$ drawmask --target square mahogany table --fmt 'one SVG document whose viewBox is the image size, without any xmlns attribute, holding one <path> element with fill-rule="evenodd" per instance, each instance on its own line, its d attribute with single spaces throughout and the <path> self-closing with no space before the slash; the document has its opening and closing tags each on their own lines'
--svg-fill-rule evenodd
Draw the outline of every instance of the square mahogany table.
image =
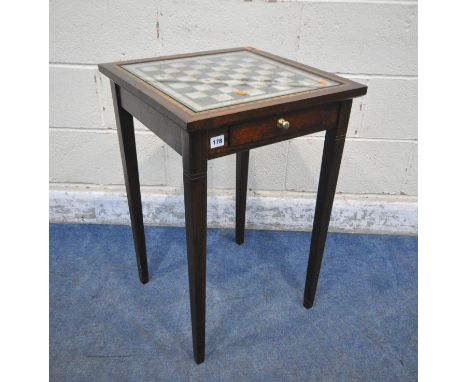
<svg viewBox="0 0 468 382">
<path fill-rule="evenodd" d="M 197 363 L 203 362 L 205 345 L 206 236 L 207 224 L 207 160 L 236 153 L 236 220 L 235 239 L 238 244 L 243 244 L 244 236 L 249 150 L 254 148 L 325 130 L 325 139 L 304 294 L 304 305 L 308 310 L 313 305 L 324 249 L 353 97 L 363 96 L 367 90 L 366 86 L 308 66 L 251 48 L 239 48 L 112 63 L 99 65 L 99 70 L 111 80 L 113 99 L 139 275 L 142 284 L 148 282 L 148 272 L 133 118 L 134 116 L 182 156 L 188 266 L 194 358 Z"/>
</svg>

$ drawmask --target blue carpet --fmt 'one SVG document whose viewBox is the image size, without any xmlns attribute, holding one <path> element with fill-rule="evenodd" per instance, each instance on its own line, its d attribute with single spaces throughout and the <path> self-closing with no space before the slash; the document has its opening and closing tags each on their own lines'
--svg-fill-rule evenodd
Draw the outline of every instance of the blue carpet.
<svg viewBox="0 0 468 382">
<path fill-rule="evenodd" d="M 207 244 L 207 309 L 205 362 L 199 366 L 194 363 L 192 353 L 185 238 L 184 228 L 146 227 L 150 282 L 145 285 L 139 284 L 130 227 L 124 226 L 84 225 L 50 225 L 50 377 L 51 381 L 305 381 L 417 381 L 417 237 L 329 233 L 315 305 L 310 311 L 301 306 L 310 237 L 306 232 L 247 231 L 244 246 L 235 245 L 233 230 L 209 229 Z"/>
</svg>

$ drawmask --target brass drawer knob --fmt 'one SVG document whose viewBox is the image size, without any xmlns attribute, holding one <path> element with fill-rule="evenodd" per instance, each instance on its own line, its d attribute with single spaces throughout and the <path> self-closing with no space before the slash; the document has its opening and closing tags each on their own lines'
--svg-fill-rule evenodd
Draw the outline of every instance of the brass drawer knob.
<svg viewBox="0 0 468 382">
<path fill-rule="evenodd" d="M 279 118 L 277 122 L 277 126 L 278 128 L 286 130 L 287 129 L 291 126 L 290 125 L 289 121 L 288 121 L 283 118 Z"/>
</svg>

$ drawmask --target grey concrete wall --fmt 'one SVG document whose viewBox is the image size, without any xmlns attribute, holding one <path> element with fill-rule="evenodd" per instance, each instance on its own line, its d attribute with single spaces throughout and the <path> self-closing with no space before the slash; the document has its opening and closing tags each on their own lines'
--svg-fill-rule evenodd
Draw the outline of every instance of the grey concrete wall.
<svg viewBox="0 0 468 382">
<path fill-rule="evenodd" d="M 63 192 L 65 187 L 69 195 L 96 189 L 105 193 L 109 186 L 121 187 L 123 180 L 108 80 L 97 72 L 97 63 L 228 47 L 252 46 L 366 83 L 369 87 L 368 96 L 355 100 L 337 192 L 357 203 L 348 207 L 359 212 L 360 201 L 378 197 L 379 204 L 402 202 L 414 215 L 412 226 L 416 227 L 417 165 L 417 3 L 413 1 L 350 0 L 346 1 L 199 1 L 97 0 L 88 2 L 51 0 L 50 5 L 50 179 L 52 192 Z M 260 194 L 268 192 L 271 197 L 283 200 L 316 192 L 324 134 L 304 137 L 254 150 L 251 155 L 249 189 Z M 181 160 L 175 152 L 137 122 L 137 142 L 142 184 L 147 192 L 182 191 Z M 235 159 L 230 156 L 211 161 L 209 168 L 209 187 L 222 197 L 229 195 L 235 184 Z M 52 220 L 60 220 L 60 205 L 50 213 Z M 80 220 L 78 208 L 74 220 Z M 54 198 L 66 204 L 67 199 Z"/>
</svg>

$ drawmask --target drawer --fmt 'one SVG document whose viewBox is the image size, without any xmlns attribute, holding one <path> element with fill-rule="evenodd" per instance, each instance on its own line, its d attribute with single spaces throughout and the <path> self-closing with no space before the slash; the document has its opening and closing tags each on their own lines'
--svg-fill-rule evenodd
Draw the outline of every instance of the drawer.
<svg viewBox="0 0 468 382">
<path fill-rule="evenodd" d="M 242 124 L 230 126 L 230 146 L 235 147 L 243 145 L 247 145 L 270 140 L 275 141 L 284 140 L 302 135 L 325 130 L 336 125 L 338 114 L 338 103 L 315 106 L 307 109 L 281 114 Z"/>
</svg>

